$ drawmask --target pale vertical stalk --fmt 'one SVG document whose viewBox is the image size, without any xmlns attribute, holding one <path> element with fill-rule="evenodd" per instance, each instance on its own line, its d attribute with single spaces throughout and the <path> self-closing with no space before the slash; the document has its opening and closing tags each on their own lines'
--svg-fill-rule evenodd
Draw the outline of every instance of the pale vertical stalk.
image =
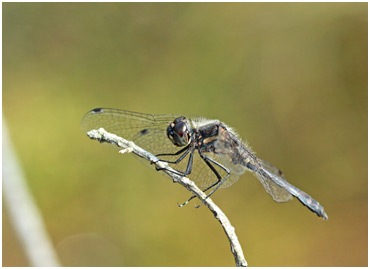
<svg viewBox="0 0 370 269">
<path fill-rule="evenodd" d="M 27 185 L 25 177 L 20 166 L 13 148 L 7 128 L 3 118 L 3 140 L 2 147 L 3 153 L 2 157 L 3 179 L 3 193 L 11 221 L 14 226 L 15 232 L 27 256 L 31 266 L 41 267 L 44 266 L 60 266 L 56 253 L 46 230 L 41 214 Z"/>
</svg>

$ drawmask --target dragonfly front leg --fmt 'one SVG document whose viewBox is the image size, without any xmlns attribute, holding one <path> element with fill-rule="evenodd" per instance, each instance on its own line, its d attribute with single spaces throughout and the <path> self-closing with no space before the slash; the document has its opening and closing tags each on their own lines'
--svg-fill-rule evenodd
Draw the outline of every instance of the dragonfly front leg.
<svg viewBox="0 0 370 269">
<path fill-rule="evenodd" d="M 161 156 L 176 156 L 186 151 L 186 152 L 179 157 L 176 161 L 171 161 L 160 159 L 158 160 L 168 163 L 177 164 L 187 156 L 191 150 L 189 146 L 188 146 L 186 147 L 185 147 L 179 151 L 175 153 L 167 153 L 157 154 L 156 157 Z"/>
<path fill-rule="evenodd" d="M 185 156 L 187 156 L 190 152 L 190 154 L 187 166 L 185 172 L 174 169 L 176 172 L 169 170 L 165 168 L 156 168 L 157 172 L 159 170 L 166 170 L 170 172 L 174 173 L 180 176 L 186 177 L 187 175 L 191 174 L 192 170 L 193 161 L 194 149 L 195 148 L 188 148 L 188 150 L 179 158 L 175 161 L 158 160 L 168 163 L 175 164 L 176 164 L 183 160 Z M 159 154 L 156 156 L 161 155 L 179 155 L 175 153 L 176 154 Z M 180 150 L 183 151 L 185 150 Z"/>
</svg>

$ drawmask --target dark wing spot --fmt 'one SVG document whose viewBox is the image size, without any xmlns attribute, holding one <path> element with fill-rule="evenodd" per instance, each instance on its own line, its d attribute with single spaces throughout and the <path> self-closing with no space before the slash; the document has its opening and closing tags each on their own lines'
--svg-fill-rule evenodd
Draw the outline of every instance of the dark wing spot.
<svg viewBox="0 0 370 269">
<path fill-rule="evenodd" d="M 148 133 L 148 129 L 144 129 L 139 132 L 140 135 L 144 135 Z"/>
<path fill-rule="evenodd" d="M 91 111 L 93 113 L 102 113 L 103 112 L 103 108 L 96 108 Z"/>
</svg>

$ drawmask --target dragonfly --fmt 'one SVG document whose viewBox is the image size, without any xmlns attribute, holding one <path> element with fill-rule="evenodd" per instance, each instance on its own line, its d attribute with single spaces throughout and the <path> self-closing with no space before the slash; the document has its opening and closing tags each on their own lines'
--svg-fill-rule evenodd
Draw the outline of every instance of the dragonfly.
<svg viewBox="0 0 370 269">
<path fill-rule="evenodd" d="M 133 142 L 145 150 L 157 156 L 160 160 L 165 162 L 179 174 L 190 179 L 205 192 L 210 191 L 206 199 L 212 195 L 217 189 L 229 187 L 237 181 L 241 175 L 248 171 L 255 175 L 262 184 L 267 193 L 277 202 L 286 202 L 296 197 L 303 205 L 323 219 L 329 219 L 323 207 L 310 196 L 288 182 L 281 170 L 275 167 L 268 162 L 258 158 L 248 145 L 242 141 L 234 130 L 219 120 L 212 120 L 197 116 L 191 116 L 171 114 L 163 114 L 155 115 L 110 108 L 97 108 L 86 113 L 82 120 L 81 125 L 82 130 L 86 132 L 95 129 L 103 128 L 109 132 Z M 181 206 L 195 197 L 193 196 Z"/>
</svg>

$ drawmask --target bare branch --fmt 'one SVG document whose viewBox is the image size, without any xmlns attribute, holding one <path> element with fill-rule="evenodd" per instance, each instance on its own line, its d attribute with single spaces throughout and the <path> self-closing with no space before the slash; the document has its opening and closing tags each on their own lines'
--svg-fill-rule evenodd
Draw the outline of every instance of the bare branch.
<svg viewBox="0 0 370 269">
<path fill-rule="evenodd" d="M 197 196 L 211 211 L 222 226 L 229 240 L 233 256 L 234 255 L 236 266 L 245 267 L 247 263 L 235 232 L 235 230 L 226 216 L 216 204 L 209 198 L 204 201 L 206 194 L 201 191 L 195 184 L 194 182 L 187 178 L 178 175 L 166 162 L 159 161 L 157 157 L 134 144 L 132 141 L 128 141 L 118 136 L 107 132 L 102 127 L 98 130 L 91 130 L 86 134 L 92 139 L 113 144 L 124 149 L 119 152 L 122 153 L 132 152 L 145 159 L 156 167 L 170 176 L 173 180 L 173 182 L 180 184 Z"/>
</svg>

